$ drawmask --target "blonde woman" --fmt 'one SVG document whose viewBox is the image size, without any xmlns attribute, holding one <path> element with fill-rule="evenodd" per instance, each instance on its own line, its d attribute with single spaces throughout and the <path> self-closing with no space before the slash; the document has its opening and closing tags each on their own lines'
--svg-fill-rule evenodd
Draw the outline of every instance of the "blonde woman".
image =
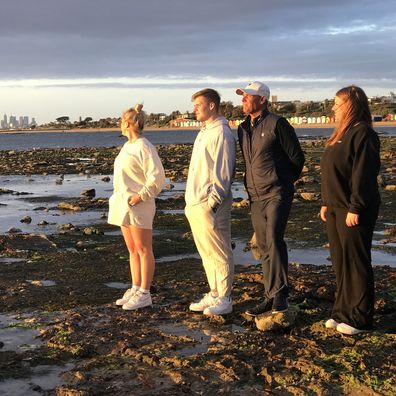
<svg viewBox="0 0 396 396">
<path fill-rule="evenodd" d="M 328 140 L 321 162 L 322 176 L 322 198 L 321 217 L 326 223 L 332 263 L 336 275 L 337 293 L 330 320 L 326 320 L 326 327 L 335 329 L 342 334 L 353 335 L 372 328 L 374 305 L 374 281 L 371 263 L 371 247 L 374 228 L 380 203 L 380 197 L 377 182 L 380 166 L 380 144 L 377 133 L 373 130 L 367 96 L 361 88 L 354 86 L 349 86 L 338 91 L 335 97 L 333 109 L 336 121 L 335 130 Z"/>
<path fill-rule="evenodd" d="M 155 148 L 142 134 L 144 127 L 145 115 L 142 109 L 143 105 L 139 104 L 132 108 L 127 110 L 122 114 L 121 125 L 122 134 L 128 138 L 115 160 L 114 165 L 114 177 L 113 181 L 114 191 L 109 201 L 109 210 L 108 223 L 120 226 L 129 254 L 129 258 L 132 281 L 132 287 L 126 290 L 122 298 L 117 300 L 116 304 L 126 310 L 132 310 L 152 305 L 150 289 L 155 267 L 155 262 L 152 247 L 152 226 L 155 213 L 155 198 L 161 191 L 164 185 L 165 178 L 163 166 Z"/>
</svg>

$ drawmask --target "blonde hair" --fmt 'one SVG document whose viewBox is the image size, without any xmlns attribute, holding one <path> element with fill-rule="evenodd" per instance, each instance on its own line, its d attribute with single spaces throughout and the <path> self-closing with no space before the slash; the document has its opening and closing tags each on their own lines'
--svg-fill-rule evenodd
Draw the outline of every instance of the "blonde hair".
<svg viewBox="0 0 396 396">
<path fill-rule="evenodd" d="M 345 110 L 343 118 L 338 122 L 332 134 L 326 142 L 326 146 L 335 144 L 337 141 L 341 140 L 342 136 L 354 125 L 359 122 L 363 121 L 370 125 L 372 124 L 372 120 L 367 97 L 364 91 L 359 87 L 353 85 L 340 89 L 335 95 L 344 102 Z"/>
<path fill-rule="evenodd" d="M 142 111 L 143 107 L 143 104 L 139 103 L 137 104 L 136 104 L 134 108 L 130 108 L 124 111 L 122 115 L 122 119 L 126 121 L 129 125 L 133 127 L 134 131 L 135 131 L 140 134 L 142 133 L 144 128 L 146 115 L 144 111 Z"/>
</svg>

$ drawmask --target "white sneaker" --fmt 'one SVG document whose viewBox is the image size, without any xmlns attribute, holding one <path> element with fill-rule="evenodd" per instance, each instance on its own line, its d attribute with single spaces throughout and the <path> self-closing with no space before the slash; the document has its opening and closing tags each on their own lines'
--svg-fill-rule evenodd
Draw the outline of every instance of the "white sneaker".
<svg viewBox="0 0 396 396">
<path fill-rule="evenodd" d="M 204 294 L 203 298 L 200 301 L 196 302 L 190 304 L 189 309 L 192 311 L 196 312 L 200 312 L 204 311 L 207 307 L 214 305 L 217 299 L 217 297 L 213 297 L 211 293 L 211 292 Z"/>
<path fill-rule="evenodd" d="M 152 304 L 151 294 L 149 293 L 143 293 L 139 291 L 137 291 L 129 300 L 129 301 L 124 304 L 123 303 L 122 309 L 127 310 L 133 310 L 144 307 L 151 306 Z"/>
<path fill-rule="evenodd" d="M 218 297 L 216 300 L 215 304 L 206 308 L 203 312 L 203 314 L 208 316 L 217 315 L 222 315 L 227 314 L 232 312 L 232 300 L 230 296 L 226 297 Z"/>
<path fill-rule="evenodd" d="M 334 320 L 335 319 L 331 319 L 333 318 L 329 319 L 325 322 L 325 327 L 327 328 L 336 329 L 338 324 L 340 324 Z"/>
<path fill-rule="evenodd" d="M 345 323 L 341 323 L 337 325 L 336 330 L 341 333 L 347 335 L 355 335 L 364 332 L 364 330 L 357 329 Z"/>
<path fill-rule="evenodd" d="M 116 300 L 116 305 L 121 306 L 127 302 L 128 302 L 131 297 L 135 294 L 137 290 L 133 289 L 134 288 L 130 288 L 126 290 L 122 298 Z"/>
</svg>

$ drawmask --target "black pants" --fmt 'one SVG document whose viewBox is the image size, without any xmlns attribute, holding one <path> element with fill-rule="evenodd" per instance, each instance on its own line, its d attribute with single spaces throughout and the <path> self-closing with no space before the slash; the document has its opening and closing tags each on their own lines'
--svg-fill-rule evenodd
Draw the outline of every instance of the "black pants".
<svg viewBox="0 0 396 396">
<path fill-rule="evenodd" d="M 251 215 L 252 223 L 256 236 L 257 244 L 262 254 L 262 263 L 265 298 L 273 298 L 278 292 L 288 296 L 288 258 L 287 247 L 284 239 L 284 235 L 291 207 L 293 196 L 284 198 L 277 197 L 262 201 L 253 201 L 251 204 Z"/>
<path fill-rule="evenodd" d="M 330 248 L 331 261 L 336 275 L 337 291 L 331 317 L 338 322 L 342 322 L 358 329 L 372 329 L 374 302 L 374 278 L 371 263 L 371 247 L 374 228 L 378 213 L 378 207 L 361 213 L 359 217 L 359 225 L 352 227 L 347 227 L 345 221 L 348 209 L 328 207 L 326 224 Z"/>
</svg>

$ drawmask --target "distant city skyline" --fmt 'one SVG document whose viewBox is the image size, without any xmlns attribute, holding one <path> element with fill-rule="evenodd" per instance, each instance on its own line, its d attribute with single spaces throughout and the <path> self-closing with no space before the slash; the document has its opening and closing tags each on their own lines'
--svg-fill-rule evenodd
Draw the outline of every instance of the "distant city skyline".
<svg viewBox="0 0 396 396">
<path fill-rule="evenodd" d="M 26 115 L 20 116 L 12 115 L 14 114 L 10 113 L 9 117 L 7 113 L 3 113 L 3 115 L 0 124 L 0 128 L 3 129 L 27 128 L 33 126 L 37 126 L 37 122 L 35 118 L 36 117 L 32 117 L 29 121 L 30 117 Z"/>
<path fill-rule="evenodd" d="M 339 88 L 353 84 L 361 86 L 369 96 L 383 96 L 396 91 L 396 54 L 392 46 L 396 32 L 396 8 L 393 1 L 387 0 L 370 1 L 362 0 L 319 2 L 312 0 L 291 1 L 226 0 L 191 2 L 183 0 L 170 0 L 163 2 L 148 0 L 144 2 L 115 0 L 96 0 L 94 8 L 89 1 L 18 0 L 2 2 L 2 14 L 7 16 L 0 25 L 0 53 L 5 54 L 0 65 L 0 109 L 20 114 L 27 109 L 43 124 L 63 115 L 68 115 L 72 119 L 91 117 L 95 119 L 120 115 L 123 110 L 143 99 L 146 111 L 155 113 L 192 110 L 191 94 L 205 87 L 211 87 L 219 91 L 223 100 L 239 104 L 241 99 L 234 90 L 256 79 L 265 82 L 278 100 L 317 100 L 332 99 Z"/>
</svg>

